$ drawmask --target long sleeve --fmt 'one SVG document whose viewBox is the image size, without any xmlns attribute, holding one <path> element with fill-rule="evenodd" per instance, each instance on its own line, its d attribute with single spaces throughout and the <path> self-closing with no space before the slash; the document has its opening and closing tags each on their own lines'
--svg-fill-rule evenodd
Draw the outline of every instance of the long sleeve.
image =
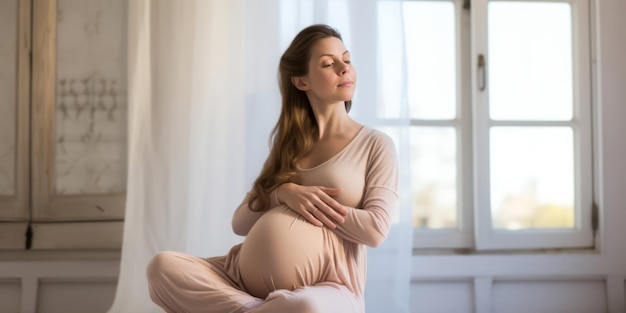
<svg viewBox="0 0 626 313">
<path fill-rule="evenodd" d="M 396 193 L 384 187 L 374 187 L 365 192 L 368 196 L 367 202 L 362 209 L 347 207 L 349 211 L 344 223 L 336 228 L 335 232 L 345 239 L 361 244 L 373 247 L 379 246 L 386 238 L 389 231 L 391 219 L 390 215 L 390 210 L 396 205 L 398 197 Z"/>
<path fill-rule="evenodd" d="M 365 176 L 365 187 L 362 208 L 348 208 L 349 213 L 345 218 L 345 222 L 336 228 L 335 232 L 345 239 L 350 241 L 375 247 L 381 244 L 387 237 L 391 221 L 391 212 L 395 209 L 398 202 L 397 188 L 398 184 L 398 168 L 395 147 L 392 140 L 385 136 L 383 140 L 378 140 L 371 150 L 367 165 L 367 172 Z"/>
<path fill-rule="evenodd" d="M 249 197 L 251 196 L 251 192 L 248 192 L 240 204 L 235 211 L 231 222 L 234 233 L 241 236 L 246 236 L 255 223 L 268 211 L 254 211 L 250 210 L 248 203 Z M 276 197 L 276 189 L 270 193 L 270 208 L 277 206 L 279 204 Z"/>
</svg>

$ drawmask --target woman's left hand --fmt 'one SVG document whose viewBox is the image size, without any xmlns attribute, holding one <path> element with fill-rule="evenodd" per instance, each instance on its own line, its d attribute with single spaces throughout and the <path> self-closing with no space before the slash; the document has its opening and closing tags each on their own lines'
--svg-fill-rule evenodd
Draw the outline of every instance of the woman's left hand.
<svg viewBox="0 0 626 313">
<path fill-rule="evenodd" d="M 281 185 L 277 188 L 276 195 L 280 203 L 283 203 L 301 215 L 310 222 L 317 226 L 326 226 L 333 229 L 345 222 L 344 218 L 348 213 L 348 209 L 331 197 L 340 194 L 341 189 L 321 186 L 304 186 L 293 183 L 286 183 Z"/>
</svg>

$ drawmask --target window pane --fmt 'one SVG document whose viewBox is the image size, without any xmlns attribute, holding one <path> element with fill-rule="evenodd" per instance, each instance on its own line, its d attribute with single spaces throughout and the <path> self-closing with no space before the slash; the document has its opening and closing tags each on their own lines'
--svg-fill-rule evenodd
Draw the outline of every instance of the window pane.
<svg viewBox="0 0 626 313">
<path fill-rule="evenodd" d="M 14 0 L 8 1 L 0 1 L 0 196 L 7 195 L 13 195 L 16 191 L 15 181 L 17 144 L 16 143 L 17 133 L 16 129 L 17 107 L 17 52 L 18 1 Z"/>
<path fill-rule="evenodd" d="M 407 64 L 408 96 L 411 118 L 422 119 L 454 119 L 456 115 L 456 39 L 455 26 L 456 28 L 455 8 L 453 2 L 443 1 L 408 1 L 403 3 L 404 15 L 404 27 Z"/>
<path fill-rule="evenodd" d="M 572 129 L 568 127 L 493 127 L 490 132 L 491 162 L 491 207 L 493 227 L 503 229 L 570 228 L 574 227 L 574 150 Z"/>
<path fill-rule="evenodd" d="M 413 226 L 423 228 L 456 228 L 458 220 L 457 213 L 457 153 L 456 130 L 451 127 L 411 127 L 411 163 L 413 219 Z"/>
<path fill-rule="evenodd" d="M 572 30 L 571 8 L 568 3 L 532 2 L 499 2 L 489 2 L 488 17 L 488 40 L 489 44 L 487 64 L 488 69 L 490 114 L 492 119 L 501 120 L 568 120 L 572 118 L 573 107 Z"/>
<path fill-rule="evenodd" d="M 57 143 L 56 150 L 56 181 L 55 185 L 57 194 L 95 194 L 125 191 L 126 171 L 126 140 L 127 136 L 126 119 L 126 19 L 126 0 L 97 0 L 85 2 L 80 0 L 60 0 L 58 4 L 57 67 L 56 132 Z"/>
</svg>

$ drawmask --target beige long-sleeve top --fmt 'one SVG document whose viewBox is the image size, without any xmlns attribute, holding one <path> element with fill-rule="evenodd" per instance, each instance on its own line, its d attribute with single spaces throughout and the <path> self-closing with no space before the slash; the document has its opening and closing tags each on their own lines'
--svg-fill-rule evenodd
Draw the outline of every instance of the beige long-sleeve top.
<svg viewBox="0 0 626 313">
<path fill-rule="evenodd" d="M 395 209 L 398 199 L 397 187 L 398 179 L 397 157 L 393 141 L 384 133 L 364 126 L 351 141 L 337 154 L 322 164 L 309 169 L 298 169 L 303 185 L 342 188 L 342 192 L 334 198 L 349 210 L 344 223 L 335 229 L 315 226 L 284 205 L 280 204 L 272 197 L 271 209 L 263 212 L 250 211 L 245 198 L 233 215 L 232 225 L 235 233 L 246 236 L 238 252 L 239 270 L 243 284 L 251 294 L 262 298 L 275 289 L 294 289 L 323 282 L 335 282 L 345 285 L 358 297 L 364 292 L 366 272 L 366 245 L 376 247 L 384 241 L 389 231 L 391 210 Z"/>
</svg>

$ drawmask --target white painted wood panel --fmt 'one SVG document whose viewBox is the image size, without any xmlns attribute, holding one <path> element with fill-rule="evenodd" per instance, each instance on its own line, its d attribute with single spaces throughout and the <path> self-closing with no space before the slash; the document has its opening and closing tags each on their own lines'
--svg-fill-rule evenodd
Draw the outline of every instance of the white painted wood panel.
<svg viewBox="0 0 626 313">
<path fill-rule="evenodd" d="M 25 237 L 28 225 L 26 222 L 0 222 L 0 249 L 24 249 L 26 244 Z"/>
<path fill-rule="evenodd" d="M 116 286 L 116 280 L 103 278 L 93 279 L 86 277 L 81 279 L 53 278 L 42 279 L 39 284 L 39 288 L 37 300 L 37 313 L 55 313 L 78 312 L 91 312 L 93 313 L 106 312 L 113 302 Z"/>
<path fill-rule="evenodd" d="M 32 223 L 33 234 L 32 245 L 31 249 L 35 250 L 50 249 L 64 249 L 68 250 L 77 249 L 106 249 L 115 250 L 122 246 L 123 225 L 123 221 L 112 221 L 108 222 L 83 222 L 61 223 Z"/>
<path fill-rule="evenodd" d="M 3 29 L 0 33 L 3 42 L 0 46 L 0 77 L 3 87 L 0 87 L 0 102 L 5 102 L 0 107 L 8 106 L 12 108 L 7 112 L 6 108 L 0 108 L 0 114 L 4 115 L 0 124 L 0 147 L 0 177 L 0 208 L 0 220 L 16 222 L 14 226 L 4 223 L 0 225 L 0 249 L 21 249 L 25 246 L 24 225 L 30 217 L 28 198 L 29 194 L 29 128 L 30 84 L 31 2 L 27 0 L 2 1 L 0 5 L 0 18 Z M 6 118 L 12 116 L 17 119 L 7 124 Z M 11 148 L 7 151 L 7 140 Z"/>
<path fill-rule="evenodd" d="M 20 292 L 21 286 L 20 279 L 16 278 L 0 278 L 0 312 L 18 312 L 20 305 Z"/>
<path fill-rule="evenodd" d="M 33 313 L 40 312 L 91 313 L 106 312 L 113 302 L 119 271 L 119 252 L 104 252 L 18 251 L 11 252 L 3 251 L 0 255 L 0 313 Z"/>
<path fill-rule="evenodd" d="M 606 293 L 606 286 L 605 281 L 599 280 L 566 280 L 526 281 L 494 281 L 492 289 L 493 313 L 500 313 L 559 312 L 578 313 L 607 312 Z"/>
<path fill-rule="evenodd" d="M 465 281 L 413 281 L 411 289 L 411 312 L 448 313 L 470 313 L 474 312 L 473 307 L 474 298 L 473 283 L 469 280 Z"/>
</svg>

